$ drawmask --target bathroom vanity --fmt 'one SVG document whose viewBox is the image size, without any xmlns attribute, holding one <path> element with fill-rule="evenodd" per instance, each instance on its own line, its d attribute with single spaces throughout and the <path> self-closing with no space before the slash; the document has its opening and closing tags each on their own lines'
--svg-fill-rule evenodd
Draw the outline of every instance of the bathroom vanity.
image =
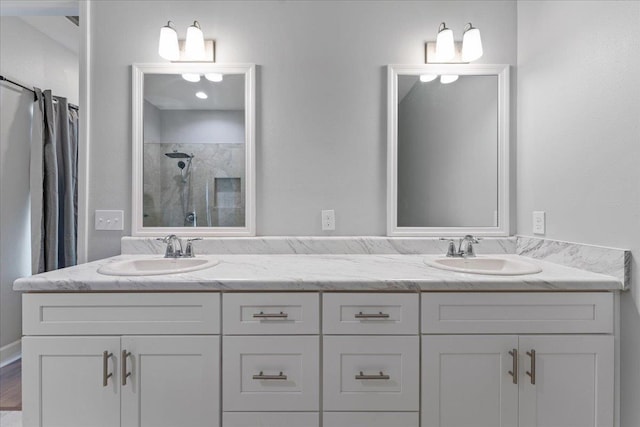
<svg viewBox="0 0 640 427">
<path fill-rule="evenodd" d="M 614 425 L 616 292 L 624 288 L 618 278 L 510 254 L 501 257 L 525 260 L 542 268 L 540 273 L 518 276 L 476 275 L 433 268 L 425 262 L 426 255 L 390 254 L 369 255 L 347 254 L 301 255 L 225 254 L 199 256 L 220 262 L 211 268 L 182 273 L 152 276 L 106 276 L 96 271 L 106 265 L 132 259 L 159 259 L 160 255 L 124 255 L 18 280 L 13 287 L 23 292 L 24 416 L 25 426 L 222 426 L 226 427 L 483 426 Z"/>
</svg>

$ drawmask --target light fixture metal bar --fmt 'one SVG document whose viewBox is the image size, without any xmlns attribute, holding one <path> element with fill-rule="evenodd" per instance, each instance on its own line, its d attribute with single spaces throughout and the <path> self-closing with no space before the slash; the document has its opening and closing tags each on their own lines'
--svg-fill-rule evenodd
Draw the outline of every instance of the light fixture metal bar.
<svg viewBox="0 0 640 427">
<path fill-rule="evenodd" d="M 185 52 L 186 40 L 179 40 L 179 44 L 180 58 L 175 61 L 170 61 L 174 63 L 195 62 L 199 62 L 208 63 L 215 62 L 215 40 L 211 39 L 205 39 L 205 55 L 204 59 L 199 61 L 195 61 L 191 59 L 187 59 L 186 53 Z"/>
<path fill-rule="evenodd" d="M 455 52 L 455 56 L 451 60 L 444 62 L 436 60 L 436 42 L 425 42 L 425 63 L 432 64 L 444 63 L 459 64 L 464 64 L 469 63 L 462 61 L 462 42 L 454 42 Z"/>
</svg>

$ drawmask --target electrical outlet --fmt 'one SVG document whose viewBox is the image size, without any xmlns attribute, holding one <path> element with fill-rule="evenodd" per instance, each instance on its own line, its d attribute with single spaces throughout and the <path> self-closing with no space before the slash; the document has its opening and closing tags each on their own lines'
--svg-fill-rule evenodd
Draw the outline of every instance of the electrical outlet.
<svg viewBox="0 0 640 427">
<path fill-rule="evenodd" d="M 124 211 L 120 210 L 95 210 L 95 230 L 123 230 L 123 221 Z"/>
<path fill-rule="evenodd" d="M 542 235 L 545 234 L 545 212 L 543 211 L 533 211 L 533 234 L 538 234 Z"/>
<path fill-rule="evenodd" d="M 322 223 L 322 230 L 324 231 L 328 231 L 335 230 L 335 211 L 333 210 L 323 210 L 321 211 Z"/>
</svg>

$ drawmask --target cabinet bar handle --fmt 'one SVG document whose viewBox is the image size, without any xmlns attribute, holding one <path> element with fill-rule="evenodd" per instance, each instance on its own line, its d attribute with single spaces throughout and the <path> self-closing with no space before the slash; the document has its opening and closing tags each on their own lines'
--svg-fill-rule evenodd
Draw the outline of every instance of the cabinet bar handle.
<svg viewBox="0 0 640 427">
<path fill-rule="evenodd" d="M 358 312 L 360 313 L 355 314 L 355 318 L 358 319 L 386 319 L 390 317 L 390 315 L 382 312 L 369 314 L 366 314 L 362 312 Z"/>
<path fill-rule="evenodd" d="M 284 375 L 282 371 L 277 375 L 267 375 L 263 374 L 263 371 L 260 371 L 260 373 L 251 377 L 255 380 L 287 380 L 287 375 Z"/>
<path fill-rule="evenodd" d="M 512 349 L 514 350 L 508 352 L 512 357 L 512 370 L 507 372 L 513 377 L 513 384 L 518 384 L 518 350 L 516 349 Z"/>
<path fill-rule="evenodd" d="M 380 371 L 379 374 L 371 375 L 365 375 L 361 370 L 358 376 L 357 374 L 355 377 L 356 380 L 389 380 L 390 376 Z"/>
<path fill-rule="evenodd" d="M 525 373 L 530 377 L 532 386 L 533 385 L 535 385 L 536 381 L 536 352 L 533 348 L 530 352 L 526 352 L 527 355 L 530 356 L 531 360 L 531 366 L 530 370 Z"/>
<path fill-rule="evenodd" d="M 103 355 L 103 387 L 107 387 L 108 383 L 108 379 L 112 377 L 114 373 L 108 373 L 108 359 L 114 354 L 104 350 Z"/>
<path fill-rule="evenodd" d="M 253 314 L 253 318 L 270 319 L 276 318 L 277 319 L 284 319 L 288 318 L 288 314 L 283 312 L 277 313 L 265 313 L 261 311 L 262 312 Z"/>
<path fill-rule="evenodd" d="M 127 382 L 127 377 L 131 376 L 131 372 L 127 372 L 127 359 L 131 354 L 132 353 L 125 350 L 122 350 L 121 357 L 121 375 L 122 379 L 121 382 L 122 386 L 126 386 Z"/>
</svg>

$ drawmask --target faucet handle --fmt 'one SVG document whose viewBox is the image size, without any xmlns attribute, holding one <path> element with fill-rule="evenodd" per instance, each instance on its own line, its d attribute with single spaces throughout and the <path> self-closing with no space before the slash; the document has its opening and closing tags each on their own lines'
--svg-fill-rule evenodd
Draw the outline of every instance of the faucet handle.
<svg viewBox="0 0 640 427">
<path fill-rule="evenodd" d="M 448 257 L 456 257 L 457 255 L 456 249 L 456 245 L 453 239 L 441 237 L 440 240 L 444 241 L 448 241 L 448 247 L 446 255 Z"/>
<path fill-rule="evenodd" d="M 184 252 L 184 257 L 194 257 L 195 255 L 192 242 L 195 241 L 202 240 L 204 239 L 197 237 L 199 238 L 191 238 L 186 240 L 187 243 Z"/>
</svg>

